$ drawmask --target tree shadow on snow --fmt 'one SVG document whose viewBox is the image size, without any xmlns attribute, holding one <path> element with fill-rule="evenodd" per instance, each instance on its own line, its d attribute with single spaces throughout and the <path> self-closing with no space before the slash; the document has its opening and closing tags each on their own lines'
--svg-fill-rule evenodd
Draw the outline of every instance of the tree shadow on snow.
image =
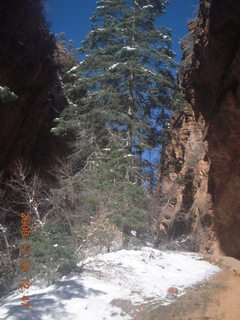
<svg viewBox="0 0 240 320">
<path fill-rule="evenodd" d="M 48 292 L 44 293 L 35 294 L 31 294 L 28 296 L 30 299 L 30 307 L 26 307 L 21 305 L 21 298 L 15 298 L 10 302 L 1 307 L 8 310 L 7 315 L 4 319 L 19 320 L 42 320 L 44 316 L 48 316 L 56 320 L 65 317 L 66 320 L 69 319 L 70 314 L 64 310 L 65 301 L 75 298 L 87 299 L 91 295 L 100 295 L 107 294 L 104 292 L 84 287 L 83 285 L 74 280 L 66 280 L 62 281 L 57 281 Z"/>
</svg>

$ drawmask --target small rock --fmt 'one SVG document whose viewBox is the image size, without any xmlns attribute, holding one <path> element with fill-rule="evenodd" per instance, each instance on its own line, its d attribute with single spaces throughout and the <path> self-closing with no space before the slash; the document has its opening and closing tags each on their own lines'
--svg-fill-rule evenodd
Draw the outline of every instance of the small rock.
<svg viewBox="0 0 240 320">
<path fill-rule="evenodd" d="M 170 287 L 167 291 L 168 295 L 171 297 L 176 296 L 178 293 L 179 292 L 177 288 L 175 287 Z"/>
</svg>

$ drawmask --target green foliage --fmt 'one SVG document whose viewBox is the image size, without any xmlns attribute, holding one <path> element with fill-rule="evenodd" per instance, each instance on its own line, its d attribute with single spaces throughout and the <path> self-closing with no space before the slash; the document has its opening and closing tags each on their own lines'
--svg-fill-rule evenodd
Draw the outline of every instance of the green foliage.
<svg viewBox="0 0 240 320">
<path fill-rule="evenodd" d="M 166 111 L 173 106 L 172 95 L 176 88 L 170 69 L 176 66 L 172 59 L 174 55 L 170 48 L 171 42 L 170 31 L 166 28 L 157 29 L 154 25 L 155 19 L 164 12 L 165 1 L 151 1 L 147 3 L 134 1 L 123 1 L 115 0 L 110 2 L 104 1 L 99 1 L 99 5 L 92 19 L 93 23 L 92 30 L 82 44 L 81 51 L 88 54 L 79 68 L 79 72 L 84 79 L 84 84 L 89 92 L 82 102 L 89 112 L 88 116 L 94 115 L 91 122 L 98 121 L 99 116 L 104 125 L 108 123 L 108 128 L 122 133 L 123 138 L 129 139 L 128 143 L 133 149 L 143 150 L 147 147 L 159 144 L 159 140 L 160 132 L 158 126 L 162 126 L 168 119 Z"/>
<path fill-rule="evenodd" d="M 131 230 L 135 230 L 136 231 L 140 234 L 147 231 L 149 226 L 149 215 L 147 211 L 137 208 L 129 208 L 124 204 L 126 203 L 118 203 L 122 206 L 118 208 L 117 209 L 113 207 L 112 213 L 110 219 L 113 223 L 126 233 L 128 234 Z"/>
<path fill-rule="evenodd" d="M 132 228 L 140 231 L 140 229 L 146 227 L 147 219 L 148 218 L 147 207 L 148 199 L 144 191 L 141 187 L 136 184 L 129 183 L 129 184 L 120 183 L 115 187 L 116 191 L 110 200 L 108 206 L 111 213 L 112 221 L 119 221 L 119 225 L 122 229 L 126 231 Z"/>
<path fill-rule="evenodd" d="M 76 263 L 76 259 L 74 255 L 75 251 L 73 241 L 70 235 L 68 234 L 63 225 L 56 221 L 54 222 L 50 222 L 44 225 L 43 229 L 33 232 L 31 240 L 31 268 L 30 266 L 31 277 L 39 274 L 43 275 L 50 281 L 54 280 L 54 275 L 56 272 L 61 275 L 64 275 L 68 273 L 72 270 Z"/>
<path fill-rule="evenodd" d="M 108 143 L 109 132 L 119 134 L 133 152 L 142 152 L 147 148 L 153 148 L 161 143 L 161 130 L 169 119 L 169 114 L 167 110 L 176 109 L 178 104 L 177 87 L 171 70 L 178 65 L 173 61 L 174 54 L 171 50 L 171 36 L 168 28 L 156 28 L 154 23 L 157 17 L 163 13 L 167 1 L 131 1 L 121 0 L 105 1 L 98 1 L 98 6 L 92 18 L 92 29 L 82 44 L 80 52 L 85 54 L 85 58 L 74 71 L 69 71 L 72 78 L 73 84 L 66 89 L 69 97 L 73 101 L 61 117 L 55 133 L 62 135 L 74 134 L 82 146 L 81 130 L 90 141 L 96 141 L 100 147 Z"/>
<path fill-rule="evenodd" d="M 88 212 L 93 214 L 97 213 L 98 210 L 98 206 L 102 199 L 99 196 L 90 194 L 91 195 L 87 195 L 83 196 L 83 208 Z"/>
<path fill-rule="evenodd" d="M 183 177 L 178 177 L 176 181 L 178 184 L 182 185 L 186 185 L 190 183 L 191 181 L 190 180 Z"/>
<path fill-rule="evenodd" d="M 175 169 L 178 174 L 181 170 L 183 166 L 183 164 L 181 160 L 179 159 L 172 159 L 170 163 Z"/>
<path fill-rule="evenodd" d="M 144 181 L 139 168 L 133 154 L 128 151 L 121 140 L 116 138 L 112 138 L 108 146 L 92 153 L 92 155 L 88 158 L 87 163 L 82 170 L 69 172 L 62 174 L 58 188 L 53 191 L 55 201 L 64 213 L 70 223 L 72 229 L 78 228 L 83 223 L 89 222 L 91 218 L 103 213 L 106 214 L 110 221 L 115 223 L 119 229 L 127 233 L 133 228 L 140 232 L 148 229 L 148 196 L 140 184 Z M 85 234 L 83 225 L 78 232 Z"/>
<path fill-rule="evenodd" d="M 71 81 L 64 87 L 69 100 L 69 105 L 56 121 L 56 127 L 52 129 L 54 134 L 66 137 L 71 141 L 68 162 L 70 169 L 70 174 L 60 176 L 59 190 L 55 190 L 56 196 L 63 204 L 66 198 L 75 215 L 71 224 L 75 224 L 79 216 L 85 217 L 94 216 L 102 212 L 107 212 L 110 221 L 114 222 L 119 228 L 127 233 L 132 229 L 140 233 L 148 228 L 148 196 L 142 187 L 146 179 L 141 174 L 151 170 L 145 170 L 149 164 L 141 158 L 145 149 L 150 150 L 169 141 L 168 124 L 171 110 L 177 110 L 181 108 L 181 97 L 172 71 L 177 65 L 173 60 L 175 55 L 171 49 L 171 36 L 169 28 L 156 28 L 155 20 L 165 12 L 165 6 L 168 1 L 158 0 L 113 0 L 109 1 L 100 0 L 92 19 L 91 31 L 83 42 L 79 50 L 84 56 L 84 60 L 72 69 L 68 70 L 67 76 Z"/>
<path fill-rule="evenodd" d="M 3 87 L 0 86 L 0 102 L 1 102 L 5 103 L 14 101 L 19 98 L 18 97 L 14 92 L 10 91 L 10 90 L 7 86 Z"/>
<path fill-rule="evenodd" d="M 138 183 L 138 179 L 141 179 L 138 166 L 136 164 L 133 155 L 123 148 L 119 141 L 112 141 L 107 148 L 96 154 L 94 156 L 90 161 L 89 168 L 80 178 L 86 189 L 94 190 L 94 196 L 83 196 L 83 201 L 85 205 L 90 203 L 92 206 L 94 203 L 94 209 L 99 208 L 103 208 L 109 213 L 110 221 L 114 222 L 120 229 L 127 233 L 132 229 L 137 231 L 146 230 L 148 226 L 148 218 L 147 207 L 148 199 L 146 193 Z"/>
</svg>

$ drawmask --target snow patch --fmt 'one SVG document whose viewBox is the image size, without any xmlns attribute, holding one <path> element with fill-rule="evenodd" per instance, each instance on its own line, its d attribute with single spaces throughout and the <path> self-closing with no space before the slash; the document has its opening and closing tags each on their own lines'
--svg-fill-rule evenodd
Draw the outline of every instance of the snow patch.
<svg viewBox="0 0 240 320">
<path fill-rule="evenodd" d="M 110 71 L 113 70 L 118 66 L 121 65 L 125 65 L 128 63 L 124 62 L 124 63 L 119 62 L 114 64 L 110 67 L 109 68 L 108 70 Z"/>
<path fill-rule="evenodd" d="M 182 295 L 185 288 L 190 287 L 199 282 L 207 279 L 220 270 L 218 267 L 214 266 L 207 262 L 202 260 L 200 255 L 191 253 L 169 252 L 160 251 L 152 248 L 145 247 L 140 250 L 122 250 L 115 252 L 100 255 L 86 259 L 83 263 L 85 271 L 79 275 L 64 277 L 53 285 L 43 289 L 39 286 L 32 286 L 27 295 L 30 299 L 31 303 L 31 309 L 27 316 L 29 320 L 41 319 L 42 320 L 70 320 L 74 319 L 79 320 L 132 320 L 131 316 L 112 304 L 113 300 L 127 300 L 136 306 L 147 302 L 170 303 L 167 297 L 167 288 L 176 286 Z M 22 294 L 18 292 L 1 301 L 3 304 L 0 308 L 0 319 L 17 320 L 26 319 L 26 308 L 20 305 Z"/>
<path fill-rule="evenodd" d="M 115 69 L 117 66 L 121 64 L 122 63 L 115 63 L 115 64 L 111 66 L 108 70 L 110 71 Z"/>
<path fill-rule="evenodd" d="M 124 49 L 129 51 L 133 51 L 137 49 L 138 48 L 126 46 L 121 49 Z"/>
<path fill-rule="evenodd" d="M 143 70 L 150 73 L 154 75 L 157 75 L 157 73 L 147 68 L 142 67 L 142 71 Z"/>
<path fill-rule="evenodd" d="M 75 66 L 71 68 L 67 73 L 68 74 L 73 72 L 77 70 L 78 68 L 78 66 Z"/>
<path fill-rule="evenodd" d="M 153 5 L 146 5 L 141 8 L 147 9 L 150 8 L 154 8 Z"/>
</svg>

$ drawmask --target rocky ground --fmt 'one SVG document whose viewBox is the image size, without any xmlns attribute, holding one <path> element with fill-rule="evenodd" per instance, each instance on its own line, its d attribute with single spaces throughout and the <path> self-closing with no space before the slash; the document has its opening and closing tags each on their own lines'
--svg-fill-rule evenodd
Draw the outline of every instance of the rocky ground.
<svg viewBox="0 0 240 320">
<path fill-rule="evenodd" d="M 198 286 L 193 289 L 189 289 L 186 294 L 177 299 L 176 301 L 169 305 L 164 306 L 154 305 L 145 306 L 142 310 L 135 312 L 134 320 L 239 320 L 240 314 L 240 306 L 239 302 L 240 292 L 240 261 L 229 257 L 209 256 L 205 256 L 205 259 L 221 267 L 222 271 L 206 282 Z"/>
</svg>

